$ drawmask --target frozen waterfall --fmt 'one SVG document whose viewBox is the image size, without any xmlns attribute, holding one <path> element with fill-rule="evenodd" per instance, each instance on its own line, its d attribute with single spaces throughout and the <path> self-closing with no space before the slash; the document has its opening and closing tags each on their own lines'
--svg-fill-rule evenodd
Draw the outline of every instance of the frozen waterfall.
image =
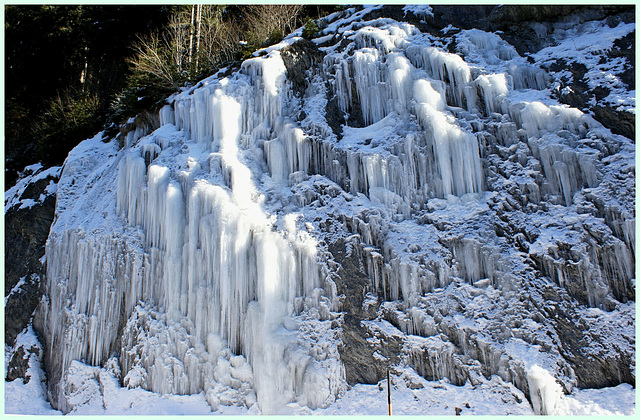
<svg viewBox="0 0 640 420">
<path fill-rule="evenodd" d="M 530 65 L 497 35 L 468 30 L 457 33 L 458 53 L 450 52 L 431 35 L 421 33 L 412 25 L 379 19 L 357 26 L 346 21 L 341 43 L 321 47 L 322 64 L 308 70 L 309 84 L 302 96 L 293 93 L 282 53 L 299 38 L 292 36 L 246 61 L 228 76 L 213 76 L 169 98 L 159 112 L 160 127 L 151 133 L 132 129 L 122 147 L 98 135 L 76 147 L 67 160 L 58 189 L 57 216 L 46 245 L 47 289 L 39 314 L 46 335 L 51 399 L 66 412 L 72 408 L 63 381 L 73 359 L 99 366 L 116 357 L 123 385 L 161 393 L 204 394 L 213 410 L 222 404 L 243 404 L 265 414 L 280 413 L 290 402 L 315 409 L 335 401 L 348 386 L 338 347 L 343 297 L 338 295 L 335 255 L 329 252 L 330 241 L 340 237 L 359 261 L 369 283 L 362 289 L 380 305 L 379 317 L 407 336 L 403 360 L 431 381 L 446 378 L 457 384 L 496 374 L 528 394 L 537 413 L 550 413 L 563 389 L 574 385 L 576 375 L 557 352 L 530 365 L 523 354 L 538 354 L 540 341 L 526 342 L 530 320 L 516 334 L 500 330 L 497 342 L 481 335 L 484 321 L 461 320 L 464 305 L 453 299 L 435 309 L 435 302 L 455 289 L 467 300 L 469 312 L 478 301 L 514 300 L 535 266 L 552 283 L 591 308 L 609 309 L 612 297 L 623 303 L 633 298 L 634 218 L 619 207 L 606 206 L 607 220 L 599 220 L 589 197 L 613 182 L 607 168 L 625 167 L 616 156 L 630 154 L 631 146 L 621 140 L 600 153 L 586 147 L 611 137 L 595 120 L 576 109 L 547 100 L 525 100 L 524 90 L 539 99 L 550 76 Z M 508 212 L 528 224 L 519 231 L 499 218 Z M 340 129 L 330 128 L 326 113 L 334 100 Z M 552 218 L 562 219 L 571 229 L 556 228 Z M 588 238 L 577 231 L 597 224 Z"/>
<path fill-rule="evenodd" d="M 247 61 L 235 83 L 219 82 L 176 100 L 172 112 L 161 110 L 162 128 L 119 154 L 113 182 L 116 212 L 128 237 L 100 236 L 97 244 L 77 231 L 66 231 L 61 238 L 53 232 L 49 242 L 49 269 L 51 306 L 47 313 L 47 324 L 54 327 L 53 336 L 70 338 L 73 347 L 62 351 L 63 359 L 57 360 L 63 372 L 73 359 L 87 359 L 92 364 L 102 364 L 114 352 L 122 354 L 122 372 L 140 372 L 135 376 L 127 374 L 126 383 L 156 391 L 183 394 L 215 388 L 217 382 L 239 391 L 243 384 L 255 384 L 255 397 L 263 412 L 275 412 L 288 401 L 304 401 L 310 406 L 318 406 L 335 397 L 343 386 L 337 359 L 330 349 L 314 351 L 313 356 L 299 348 L 295 319 L 313 310 L 318 320 L 330 319 L 336 304 L 333 289 L 322 277 L 316 242 L 292 212 L 283 217 L 269 214 L 264 205 L 265 196 L 254 185 L 261 169 L 254 156 L 256 143 L 272 144 L 280 126 L 286 92 L 284 67 L 277 51 L 268 58 Z M 158 311 L 170 332 L 167 338 L 162 331 L 145 331 L 147 341 L 163 341 L 162 353 L 152 345 L 142 345 L 130 330 L 146 329 L 139 323 Z M 191 157 L 177 165 L 162 158 L 181 149 L 175 139 L 194 141 L 201 161 Z M 293 162 L 281 153 L 269 158 L 276 175 L 282 166 L 287 173 L 309 163 L 303 152 Z M 223 358 L 224 348 L 244 356 L 253 370 L 238 374 L 235 359 Z M 128 321 L 120 350 L 114 349 L 123 314 L 139 313 L 139 322 Z M 292 145 L 294 156 L 302 139 L 298 130 L 290 129 L 282 135 L 288 152 Z M 239 383 L 224 381 L 224 374 L 205 375 L 223 368 Z M 318 393 L 315 383 L 320 381 L 328 394 Z M 77 303 L 62 309 L 70 297 Z M 63 394 L 53 397 L 63 402 Z"/>
</svg>

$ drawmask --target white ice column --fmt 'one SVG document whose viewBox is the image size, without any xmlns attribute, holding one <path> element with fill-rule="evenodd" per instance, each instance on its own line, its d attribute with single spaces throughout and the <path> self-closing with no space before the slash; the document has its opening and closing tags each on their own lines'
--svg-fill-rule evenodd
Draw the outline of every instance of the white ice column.
<svg viewBox="0 0 640 420">
<path fill-rule="evenodd" d="M 530 396 L 535 413 L 543 415 L 553 415 L 557 404 L 564 394 L 560 385 L 552 375 L 545 369 L 537 365 L 533 365 L 527 372 L 527 380 L 529 387 Z"/>
<path fill-rule="evenodd" d="M 338 106 L 341 111 L 347 112 L 351 109 L 352 87 L 352 76 L 350 71 L 349 60 L 344 59 L 334 64 L 336 66 L 335 81 L 335 87 Z"/>
<path fill-rule="evenodd" d="M 562 196 L 565 205 L 572 205 L 574 193 L 584 187 L 596 187 L 599 182 L 600 175 L 596 168 L 593 156 L 585 153 L 579 153 L 574 149 L 564 144 L 565 140 L 555 134 L 546 133 L 540 138 L 531 137 L 528 142 L 534 156 L 539 159 L 546 181 L 545 186 L 548 192 Z"/>
<path fill-rule="evenodd" d="M 228 156 L 235 156 L 238 151 L 238 141 L 241 131 L 243 112 L 242 104 L 232 97 L 225 94 L 222 89 L 216 89 L 214 93 L 210 98 L 210 114 L 208 118 L 212 121 L 213 131 L 213 150 L 220 149 L 220 151 Z"/>
<path fill-rule="evenodd" d="M 477 78 L 475 82 L 481 94 L 487 114 L 490 114 L 495 112 L 502 113 L 506 112 L 507 109 L 503 110 L 502 103 L 509 91 L 509 86 L 507 78 L 504 73 L 494 74 L 482 75 Z"/>
<path fill-rule="evenodd" d="M 366 125 L 369 125 L 382 119 L 386 115 L 388 110 L 387 101 L 388 97 L 385 84 L 386 80 L 382 67 L 378 50 L 371 48 L 365 48 L 355 52 L 353 58 L 353 73 L 354 81 L 361 107 L 362 112 L 362 116 Z"/>
<path fill-rule="evenodd" d="M 416 67 L 425 69 L 432 78 L 448 83 L 448 93 L 451 100 L 451 104 L 455 106 L 468 106 L 467 99 L 467 90 L 468 85 L 471 81 L 471 73 L 469 67 L 459 55 L 444 52 L 434 47 L 423 47 L 414 45 L 407 48 L 406 52 L 408 57 Z"/>
<path fill-rule="evenodd" d="M 311 145 L 301 129 L 292 123 L 287 123 L 282 126 L 279 137 L 273 140 L 267 141 L 264 144 L 265 155 L 272 178 L 276 181 L 287 181 L 290 174 L 297 171 L 308 172 L 311 162 Z"/>
<path fill-rule="evenodd" d="M 508 73 L 512 76 L 513 80 L 514 89 L 532 89 L 541 90 L 545 89 L 547 83 L 550 78 L 548 74 L 543 69 L 525 65 L 517 65 L 513 64 L 508 66 Z"/>
<path fill-rule="evenodd" d="M 416 79 L 413 85 L 413 98 L 418 104 L 423 103 L 429 105 L 438 111 L 444 111 L 446 107 L 445 96 L 445 87 L 443 82 L 435 81 L 429 81 L 425 79 Z"/>
<path fill-rule="evenodd" d="M 175 113 L 173 107 L 170 105 L 165 105 L 159 110 L 160 125 L 172 124 L 175 125 Z"/>
<path fill-rule="evenodd" d="M 482 165 L 480 159 L 477 138 L 472 134 L 463 130 L 452 121 L 453 117 L 437 110 L 427 103 L 418 103 L 415 108 L 418 119 L 428 135 L 429 140 L 433 146 L 434 156 L 441 182 L 437 189 L 445 197 L 450 194 L 459 196 L 469 193 L 478 193 L 482 191 L 483 179 Z"/>
<path fill-rule="evenodd" d="M 282 182 L 288 180 L 289 170 L 287 163 L 287 155 L 285 148 L 280 138 L 264 142 L 265 155 L 269 168 L 270 174 L 273 180 L 277 182 Z"/>
<path fill-rule="evenodd" d="M 164 248 L 165 242 L 165 238 L 164 231 L 167 226 L 165 223 L 166 203 L 167 190 L 170 177 L 170 171 L 168 168 L 152 164 L 148 167 L 147 184 L 146 192 L 147 196 L 145 208 L 144 227 L 146 234 L 147 244 L 152 247 L 160 248 Z"/>
<path fill-rule="evenodd" d="M 399 114 L 406 112 L 409 101 L 411 97 L 412 81 L 412 73 L 413 67 L 409 61 L 403 54 L 393 52 L 387 55 L 386 59 L 388 68 L 388 74 L 389 85 L 391 92 L 390 98 L 392 102 L 390 109 Z"/>
<path fill-rule="evenodd" d="M 164 215 L 165 235 L 166 244 L 165 249 L 163 280 L 163 294 L 162 299 L 163 305 L 168 314 L 172 314 L 184 307 L 182 296 L 181 283 L 183 276 L 183 262 L 184 232 L 186 225 L 186 219 L 184 198 L 180 184 L 174 181 L 170 181 L 167 187 L 165 200 L 166 204 Z"/>
<path fill-rule="evenodd" d="M 284 126 L 281 135 L 284 142 L 287 155 L 289 170 L 291 172 L 301 171 L 307 173 L 309 169 L 311 158 L 311 148 L 308 140 L 301 129 L 290 123 Z"/>
<path fill-rule="evenodd" d="M 246 103 L 254 103 L 246 109 L 244 132 L 248 134 L 252 133 L 255 138 L 270 138 L 279 126 L 284 104 L 289 100 L 290 94 L 287 84 L 286 73 L 286 68 L 278 51 L 273 51 L 266 57 L 260 57 L 247 60 L 242 63 L 242 72 L 249 76 L 249 81 L 252 87 L 247 94 L 253 96 L 252 98 L 243 97 Z"/>
<path fill-rule="evenodd" d="M 191 138 L 198 142 L 204 143 L 210 141 L 212 136 L 212 128 L 208 110 L 209 88 L 204 88 L 198 89 L 189 97 L 190 101 L 190 113 L 189 111 L 190 120 L 189 127 L 190 125 Z"/>
<path fill-rule="evenodd" d="M 540 137 L 546 132 L 556 132 L 560 130 L 568 130 L 573 133 L 582 135 L 590 128 L 599 126 L 590 116 L 586 115 L 576 108 L 572 108 L 565 105 L 552 105 L 548 106 L 540 102 L 535 101 L 533 102 L 525 102 L 513 104 L 509 110 L 510 115 L 521 127 L 525 129 L 529 137 Z"/>
<path fill-rule="evenodd" d="M 118 166 L 118 177 L 116 203 L 116 207 L 119 214 L 127 219 L 130 225 L 134 225 L 141 224 L 143 219 L 143 212 L 145 205 L 145 199 L 144 190 L 146 174 L 146 167 L 144 159 L 140 156 L 140 152 L 137 150 L 129 153 L 122 157 Z"/>
</svg>

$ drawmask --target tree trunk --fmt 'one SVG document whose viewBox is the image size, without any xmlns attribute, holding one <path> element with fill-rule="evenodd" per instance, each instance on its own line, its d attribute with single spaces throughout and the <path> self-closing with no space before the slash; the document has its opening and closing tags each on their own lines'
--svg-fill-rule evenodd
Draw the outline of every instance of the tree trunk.
<svg viewBox="0 0 640 420">
<path fill-rule="evenodd" d="M 194 30 L 195 6 L 192 6 L 191 11 L 190 27 L 189 46 L 189 65 L 191 66 L 192 61 L 193 57 L 193 46 Z"/>
<path fill-rule="evenodd" d="M 83 92 L 86 92 L 86 86 L 87 76 L 88 64 L 87 51 L 88 49 L 86 45 L 84 48 L 84 52 L 83 56 L 84 62 L 83 70 L 81 72 L 80 78 L 80 82 L 82 86 Z"/>
<path fill-rule="evenodd" d="M 196 58 L 194 71 L 194 75 L 198 73 L 199 69 L 200 46 L 201 30 L 202 5 L 197 5 L 196 22 L 196 43 L 195 56 Z"/>
</svg>

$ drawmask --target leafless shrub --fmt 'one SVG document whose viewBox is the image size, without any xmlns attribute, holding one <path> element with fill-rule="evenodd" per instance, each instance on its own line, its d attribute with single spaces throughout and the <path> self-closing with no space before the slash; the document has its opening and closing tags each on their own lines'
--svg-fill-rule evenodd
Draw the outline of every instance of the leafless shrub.
<svg viewBox="0 0 640 420">
<path fill-rule="evenodd" d="M 299 16 L 303 9 L 303 5 L 286 4 L 282 5 L 248 5 L 243 7 L 244 15 L 244 21 L 247 27 L 248 33 L 252 35 L 259 43 L 263 43 L 275 37 L 281 37 L 291 32 L 296 29 L 299 23 Z"/>
<path fill-rule="evenodd" d="M 243 47 L 242 41 L 249 41 L 249 48 L 262 46 L 266 41 L 276 41 L 296 28 L 299 23 L 299 16 L 303 9 L 303 5 L 249 5 L 241 7 L 242 13 L 239 21 L 224 20 L 224 7 L 216 5 L 192 5 L 171 16 L 167 29 L 163 32 L 139 39 L 133 46 L 135 54 L 130 63 L 137 74 L 150 76 L 166 87 L 176 88 L 188 80 L 194 80 L 212 71 L 223 63 L 237 58 Z"/>
</svg>

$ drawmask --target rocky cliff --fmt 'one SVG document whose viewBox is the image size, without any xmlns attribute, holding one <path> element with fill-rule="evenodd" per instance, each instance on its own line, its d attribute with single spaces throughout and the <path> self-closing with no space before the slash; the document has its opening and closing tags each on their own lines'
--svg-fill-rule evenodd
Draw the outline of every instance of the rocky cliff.
<svg viewBox="0 0 640 420">
<path fill-rule="evenodd" d="M 66 161 L 57 189 L 56 217 L 46 246 L 46 287 L 34 324 L 43 334 L 49 396 L 56 407 L 69 412 L 77 405 L 71 386 L 76 359 L 97 366 L 109 365 L 122 386 L 174 394 L 203 394 L 213 410 L 238 404 L 263 413 L 282 412 L 291 402 L 314 409 L 334 403 L 353 385 L 383 381 L 387 370 L 414 387 L 403 369 L 411 369 L 426 380 L 491 389 L 517 407 L 522 394 L 537 414 L 557 414 L 562 397 L 578 390 L 635 383 L 635 186 L 634 9 L 627 7 L 465 7 L 443 7 L 371 7 L 334 14 L 320 21 L 320 33 L 306 41 L 299 31 L 277 45 L 260 51 L 236 69 L 226 69 L 170 98 L 151 122 L 114 140 L 100 134 L 76 147 Z"/>
</svg>

